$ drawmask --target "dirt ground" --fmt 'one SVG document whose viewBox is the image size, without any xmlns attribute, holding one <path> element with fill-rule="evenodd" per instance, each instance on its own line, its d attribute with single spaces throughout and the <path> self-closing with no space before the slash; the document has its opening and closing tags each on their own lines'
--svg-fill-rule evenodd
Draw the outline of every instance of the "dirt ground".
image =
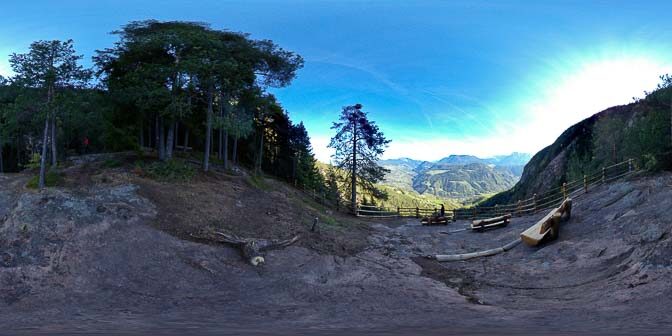
<svg viewBox="0 0 672 336">
<path fill-rule="evenodd" d="M 362 221 L 329 212 L 282 183 L 268 179 L 260 189 L 243 176 L 209 175 L 199 177 L 193 182 L 174 185 L 137 177 L 121 168 L 99 170 L 94 163 L 82 163 L 66 169 L 66 186 L 39 192 L 24 189 L 26 175 L 0 176 L 0 324 L 5 332 L 16 334 L 62 333 L 167 334 L 367 334 L 475 334 L 670 334 L 672 322 L 668 307 L 672 304 L 672 238 L 669 211 L 672 207 L 672 174 L 639 177 L 595 189 L 575 200 L 572 219 L 562 225 L 559 240 L 534 248 L 521 245 L 506 253 L 470 261 L 440 263 L 421 257 L 428 254 L 475 251 L 504 245 L 545 214 L 512 219 L 510 226 L 480 233 L 467 231 L 447 233 L 468 226 L 467 222 L 454 222 L 447 226 L 423 227 L 416 220 Z M 303 238 L 294 246 L 268 253 L 266 264 L 256 268 L 244 262 L 234 247 L 198 242 L 188 234 L 205 226 L 261 238 L 285 238 L 298 233 Z M 313 217 L 320 217 L 320 233 L 310 233 Z"/>
</svg>

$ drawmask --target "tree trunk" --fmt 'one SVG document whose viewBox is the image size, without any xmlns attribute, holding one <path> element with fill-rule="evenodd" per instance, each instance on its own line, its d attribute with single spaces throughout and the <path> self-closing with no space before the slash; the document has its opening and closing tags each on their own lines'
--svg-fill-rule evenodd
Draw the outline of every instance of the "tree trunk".
<svg viewBox="0 0 672 336">
<path fill-rule="evenodd" d="M 255 170 L 255 174 L 259 175 L 261 174 L 261 170 L 263 159 L 263 154 L 264 134 L 264 130 L 262 125 L 262 130 L 261 130 L 258 154 L 257 162 L 257 166 Z"/>
<path fill-rule="evenodd" d="M 4 148 L 3 142 L 1 137 L 0 139 L 0 174 L 2 174 L 4 173 L 4 169 L 3 152 L 3 146 Z M 10 154 L 10 160 L 11 158 L 11 152 Z"/>
<path fill-rule="evenodd" d="M 206 140 L 204 154 L 203 170 L 206 172 L 209 170 L 209 159 L 211 151 L 213 115 L 213 88 L 211 84 L 208 89 L 207 98 L 208 102 L 206 116 L 206 134 L 205 136 Z"/>
<path fill-rule="evenodd" d="M 159 117 L 158 128 L 158 133 L 159 137 L 158 138 L 159 160 L 164 161 L 166 160 L 165 143 L 165 135 L 164 122 L 162 117 Z"/>
<path fill-rule="evenodd" d="M 223 158 L 222 156 L 224 168 L 225 170 L 228 169 L 228 131 L 224 130 L 223 133 L 223 148 L 222 150 L 223 154 Z"/>
<path fill-rule="evenodd" d="M 160 143 L 160 131 L 159 133 L 160 125 L 160 118 L 158 114 L 157 114 L 155 118 L 154 136 L 155 138 L 155 147 L 159 156 L 159 158 L 161 158 L 163 149 L 161 148 Z"/>
<path fill-rule="evenodd" d="M 353 213 L 357 215 L 357 207 L 356 200 L 357 194 L 356 190 L 357 176 L 356 174 L 357 170 L 357 122 L 356 119 L 353 123 L 353 136 L 352 157 L 353 163 L 351 173 L 351 205 Z"/>
<path fill-rule="evenodd" d="M 237 162 L 237 156 L 238 142 L 238 138 L 236 137 L 234 137 L 234 139 L 232 151 L 232 161 L 235 165 Z"/>
<path fill-rule="evenodd" d="M 144 125 L 145 124 L 141 123 L 139 131 L 139 145 L 141 149 L 145 147 L 144 138 Z"/>
<path fill-rule="evenodd" d="M 40 170 L 38 184 L 38 188 L 42 190 L 45 186 L 46 168 L 46 160 L 48 145 L 49 131 L 50 121 L 49 114 L 46 115 L 43 133 L 43 141 L 41 153 L 40 164 Z"/>
<path fill-rule="evenodd" d="M 223 127 L 219 128 L 218 135 L 218 151 L 217 156 L 219 160 L 223 160 L 223 141 L 224 143 L 223 134 Z M 219 113 L 220 123 L 223 118 L 224 114 L 224 102 L 223 95 L 220 93 Z"/>
<path fill-rule="evenodd" d="M 174 126 L 175 132 L 174 130 L 174 135 L 173 150 L 176 150 L 178 145 L 179 131 L 179 122 L 175 122 Z"/>
<path fill-rule="evenodd" d="M 176 135 L 174 133 L 175 129 L 174 124 L 171 124 L 168 128 L 168 130 L 166 142 L 165 153 L 166 159 L 172 159 L 173 155 L 174 136 Z"/>
<path fill-rule="evenodd" d="M 300 153 L 296 153 L 294 156 L 292 163 L 292 180 L 295 187 L 297 186 L 297 166 L 299 158 Z"/>
<path fill-rule="evenodd" d="M 51 119 L 51 149 L 52 155 L 51 160 L 52 158 L 51 166 L 56 168 L 57 164 L 57 146 L 56 125 L 56 118 L 55 114 L 54 114 Z"/>
<path fill-rule="evenodd" d="M 189 131 L 185 126 L 184 143 L 183 152 L 186 152 L 189 144 Z"/>
</svg>

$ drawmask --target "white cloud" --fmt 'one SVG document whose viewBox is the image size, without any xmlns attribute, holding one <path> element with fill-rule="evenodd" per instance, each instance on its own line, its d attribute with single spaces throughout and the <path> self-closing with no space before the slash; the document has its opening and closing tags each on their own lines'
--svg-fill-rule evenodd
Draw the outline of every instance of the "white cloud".
<svg viewBox="0 0 672 336">
<path fill-rule="evenodd" d="M 330 141 L 330 137 L 324 136 L 311 136 L 311 143 L 316 159 L 324 163 L 329 163 L 331 159 L 331 156 L 334 152 L 334 150 L 328 147 Z"/>
<path fill-rule="evenodd" d="M 0 75 L 6 77 L 10 76 L 11 72 L 9 64 L 7 60 L 8 59 L 0 59 Z"/>
<path fill-rule="evenodd" d="M 427 138 L 409 139 L 394 139 L 385 153 L 384 158 L 408 157 L 423 160 L 436 160 L 451 154 L 469 154 L 483 157 L 520 152 L 527 152 L 533 154 L 554 142 L 561 133 L 569 127 L 592 115 L 612 106 L 630 103 L 633 97 L 642 97 L 645 90 L 651 91 L 658 82 L 658 75 L 672 72 L 672 65 L 645 58 L 623 58 L 586 63 L 570 73 L 552 78 L 546 83 L 530 91 L 539 98 L 524 102 L 515 107 L 511 114 L 491 120 L 485 120 L 484 124 L 489 125 L 490 132 L 483 134 L 472 134 L 460 139 L 432 136 Z M 466 113 L 462 117 L 466 117 L 470 114 Z"/>
</svg>

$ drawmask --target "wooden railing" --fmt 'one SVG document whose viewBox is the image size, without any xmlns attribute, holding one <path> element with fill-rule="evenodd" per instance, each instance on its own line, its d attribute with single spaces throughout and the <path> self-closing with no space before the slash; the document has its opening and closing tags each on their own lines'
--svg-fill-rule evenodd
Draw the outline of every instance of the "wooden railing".
<svg viewBox="0 0 672 336">
<path fill-rule="evenodd" d="M 357 212 L 357 217 L 380 218 L 389 218 L 400 217 L 421 218 L 433 216 L 440 214 L 440 207 L 430 208 L 408 207 L 403 207 L 391 208 L 379 206 L 367 205 L 358 205 Z M 449 210 L 445 210 L 444 216 L 452 220 L 453 216 L 453 212 Z"/>
<path fill-rule="evenodd" d="M 582 179 L 566 182 L 559 186 L 539 195 L 535 194 L 530 198 L 518 201 L 514 203 L 484 207 L 477 206 L 469 208 L 453 209 L 453 220 L 464 219 L 478 219 L 494 217 L 510 214 L 514 216 L 520 216 L 529 214 L 555 207 L 568 197 L 572 198 L 589 192 L 592 187 L 610 182 L 619 178 L 632 174 L 637 171 L 634 166 L 634 161 L 631 159 L 609 166 L 605 167 L 590 175 L 584 175 Z"/>
<path fill-rule="evenodd" d="M 496 217 L 505 215 L 520 216 L 531 214 L 558 206 L 567 197 L 573 198 L 586 193 L 592 188 L 632 174 L 638 171 L 633 160 L 629 159 L 625 161 L 603 168 L 589 175 L 585 175 L 579 179 L 564 183 L 560 186 L 551 189 L 542 194 L 535 194 L 531 197 L 514 203 L 485 207 L 479 206 L 449 210 L 445 210 L 445 216 L 453 220 L 472 220 Z M 398 207 L 394 208 L 382 206 L 357 204 L 355 215 L 359 217 L 370 218 L 396 218 L 400 217 L 415 218 L 421 218 L 438 215 L 440 211 L 440 205 L 433 208 L 407 207 Z M 330 198 L 322 191 L 298 189 L 318 203 L 346 213 L 352 213 L 350 200 L 339 198 Z"/>
</svg>

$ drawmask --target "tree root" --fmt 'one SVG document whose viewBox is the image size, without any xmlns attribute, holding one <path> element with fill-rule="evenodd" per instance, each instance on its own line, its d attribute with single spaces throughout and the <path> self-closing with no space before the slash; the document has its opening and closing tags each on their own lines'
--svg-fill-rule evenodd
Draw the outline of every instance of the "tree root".
<svg viewBox="0 0 672 336">
<path fill-rule="evenodd" d="M 204 231 L 199 234 L 191 234 L 192 237 L 208 241 L 212 241 L 231 245 L 238 248 L 241 252 L 242 255 L 251 265 L 256 266 L 265 262 L 265 252 L 271 250 L 290 246 L 299 240 L 300 236 L 298 235 L 286 240 L 275 240 L 255 238 L 247 238 L 239 237 L 234 234 L 215 231 Z"/>
</svg>

